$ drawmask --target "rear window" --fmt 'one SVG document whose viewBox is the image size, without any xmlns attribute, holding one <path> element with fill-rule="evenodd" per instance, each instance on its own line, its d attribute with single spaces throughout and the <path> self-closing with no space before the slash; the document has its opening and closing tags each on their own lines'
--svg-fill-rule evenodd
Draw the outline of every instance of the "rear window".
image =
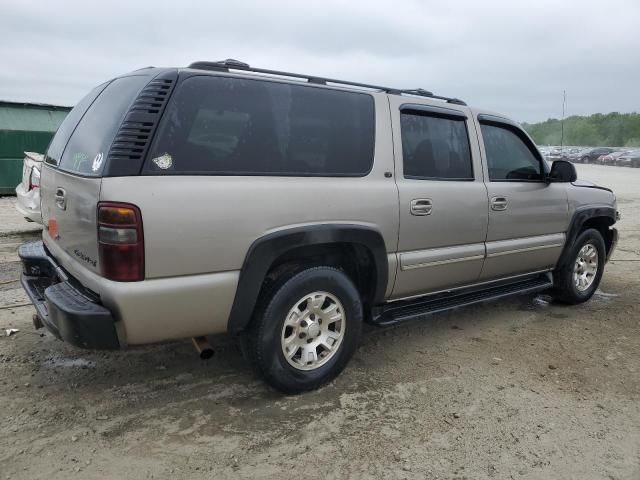
<svg viewBox="0 0 640 480">
<path fill-rule="evenodd" d="M 402 111 L 401 116 L 401 132 L 403 155 L 404 177 L 412 179 L 437 180 L 473 180 L 472 161 L 465 118 L 446 118 L 430 115 L 415 111 Z"/>
<path fill-rule="evenodd" d="M 122 121 L 129 107 L 141 89 L 149 81 L 147 76 L 129 76 L 113 80 L 93 102 L 77 125 L 63 151 L 59 166 L 63 170 L 87 176 L 100 176 L 103 170 L 109 148 Z"/>
<path fill-rule="evenodd" d="M 161 122 L 151 153 L 143 171 L 148 174 L 266 175 L 288 176 L 364 176 L 370 171 L 373 161 L 374 135 L 374 111 L 373 98 L 366 94 L 256 80 L 207 76 L 196 76 L 185 80 L 174 94 Z"/>
<path fill-rule="evenodd" d="M 93 89 L 93 90 L 78 102 L 78 103 L 69 113 L 60 125 L 51 142 L 47 150 L 45 158 L 45 162 L 52 165 L 58 165 L 64 150 L 71 135 L 85 112 L 95 99 L 105 87 L 107 82 Z"/>
</svg>

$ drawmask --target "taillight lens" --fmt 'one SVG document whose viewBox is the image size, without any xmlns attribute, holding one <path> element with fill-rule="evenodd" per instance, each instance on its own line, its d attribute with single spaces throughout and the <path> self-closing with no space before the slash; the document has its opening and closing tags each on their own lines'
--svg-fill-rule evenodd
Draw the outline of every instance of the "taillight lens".
<svg viewBox="0 0 640 480">
<path fill-rule="evenodd" d="M 40 170 L 36 167 L 33 167 L 29 178 L 29 191 L 35 188 L 39 188 L 40 186 L 40 180 L 41 174 Z"/>
<path fill-rule="evenodd" d="M 111 280 L 120 281 L 139 281 L 144 279 L 144 243 L 141 212 L 135 205 L 123 203 L 107 202 L 99 202 L 98 207 L 98 234 L 100 267 L 103 276 Z"/>
</svg>

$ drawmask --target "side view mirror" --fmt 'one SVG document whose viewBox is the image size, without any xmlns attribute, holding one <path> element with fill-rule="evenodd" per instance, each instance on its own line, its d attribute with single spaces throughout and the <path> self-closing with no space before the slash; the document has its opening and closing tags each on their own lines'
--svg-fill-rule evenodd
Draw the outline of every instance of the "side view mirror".
<svg viewBox="0 0 640 480">
<path fill-rule="evenodd" d="M 574 164 L 568 161 L 564 160 L 555 160 L 552 165 L 551 170 L 548 176 L 548 181 L 553 182 L 557 182 L 564 183 L 573 182 L 577 180 L 577 173 Z"/>
</svg>

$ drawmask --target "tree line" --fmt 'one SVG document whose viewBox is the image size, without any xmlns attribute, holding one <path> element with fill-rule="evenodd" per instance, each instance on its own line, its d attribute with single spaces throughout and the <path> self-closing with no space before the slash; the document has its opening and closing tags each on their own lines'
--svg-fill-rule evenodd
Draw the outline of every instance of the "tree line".
<svg viewBox="0 0 640 480">
<path fill-rule="evenodd" d="M 640 147 L 640 113 L 623 113 L 613 112 L 606 114 L 599 113 L 588 116 L 575 116 L 567 117 L 564 121 L 564 138 L 562 143 L 566 145 L 587 146 L 638 147 Z M 522 123 L 523 127 L 538 145 L 560 145 L 562 132 L 561 119 L 549 119 L 539 123 Z"/>
</svg>

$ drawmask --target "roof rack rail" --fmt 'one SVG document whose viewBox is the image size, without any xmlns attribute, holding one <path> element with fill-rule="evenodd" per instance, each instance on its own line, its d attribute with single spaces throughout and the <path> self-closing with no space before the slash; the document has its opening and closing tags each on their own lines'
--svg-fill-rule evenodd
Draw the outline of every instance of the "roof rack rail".
<svg viewBox="0 0 640 480">
<path fill-rule="evenodd" d="M 204 70 L 223 71 L 237 70 L 277 76 L 301 79 L 305 80 L 309 83 L 326 85 L 330 84 L 343 85 L 374 90 L 379 90 L 390 94 L 420 96 L 442 100 L 452 104 L 463 105 L 467 104 L 459 99 L 435 95 L 431 92 L 421 88 L 413 89 L 400 89 L 370 84 L 321 77 L 302 74 L 251 67 L 249 64 L 233 59 L 227 59 L 219 61 L 198 61 L 190 64 L 188 68 Z"/>
</svg>

